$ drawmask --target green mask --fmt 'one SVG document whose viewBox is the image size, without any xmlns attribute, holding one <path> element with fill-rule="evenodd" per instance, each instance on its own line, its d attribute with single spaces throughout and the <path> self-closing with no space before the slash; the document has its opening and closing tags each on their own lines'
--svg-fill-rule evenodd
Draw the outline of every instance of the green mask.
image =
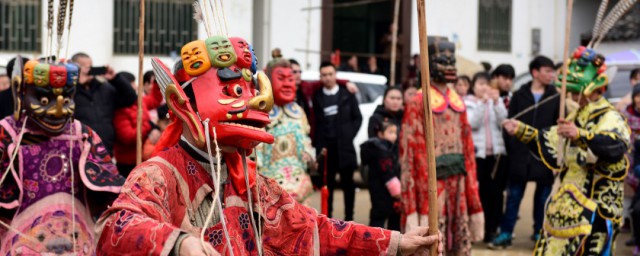
<svg viewBox="0 0 640 256">
<path fill-rule="evenodd" d="M 50 68 L 49 64 L 40 63 L 35 66 L 33 73 L 34 78 L 34 82 L 36 86 L 47 86 L 49 83 L 49 76 Z"/>
<path fill-rule="evenodd" d="M 598 54 L 592 49 L 581 46 L 574 52 L 572 57 L 567 61 L 568 65 L 564 64 L 567 69 L 567 80 L 566 87 L 568 92 L 577 93 L 582 93 L 585 95 L 589 95 L 596 90 L 608 85 L 608 77 L 605 73 L 606 69 L 605 60 L 604 56 Z M 556 83 L 557 88 L 562 86 L 562 70 L 560 70 Z"/>
<path fill-rule="evenodd" d="M 234 48 L 231 43 L 231 42 L 227 37 L 218 35 L 207 38 L 205 41 L 206 46 L 209 53 L 210 60 L 214 67 L 219 68 L 225 68 L 230 66 L 236 62 L 237 58 Z"/>
</svg>

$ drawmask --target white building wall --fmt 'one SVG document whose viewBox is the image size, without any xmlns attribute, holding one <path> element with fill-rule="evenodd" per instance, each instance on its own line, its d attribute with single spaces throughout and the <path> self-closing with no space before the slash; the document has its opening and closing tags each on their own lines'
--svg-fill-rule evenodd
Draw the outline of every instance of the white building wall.
<svg viewBox="0 0 640 256">
<path fill-rule="evenodd" d="M 304 8 L 321 6 L 321 0 L 271 0 L 271 20 L 270 49 L 277 47 L 283 51 L 282 53 L 285 58 L 294 58 L 302 65 L 303 69 L 318 70 L 320 59 L 321 29 L 321 9 L 314 9 L 310 11 L 302 10 Z"/>
<path fill-rule="evenodd" d="M 541 29 L 541 45 L 540 54 L 550 57 L 555 61 L 559 61 L 562 54 L 562 38 L 559 33 L 564 31 L 564 10 L 558 10 L 564 5 L 563 1 L 546 0 L 528 1 L 522 1 L 514 0 L 512 8 L 512 48 L 510 52 L 500 52 L 478 51 L 477 47 L 478 41 L 478 1 L 460 0 L 439 1 L 435 0 L 426 0 L 426 7 L 428 35 L 438 35 L 448 37 L 450 41 L 456 42 L 458 54 L 477 62 L 484 61 L 491 63 L 494 67 L 505 62 L 514 66 L 517 74 L 528 72 L 528 64 L 532 58 L 531 49 L 531 28 L 537 28 Z M 419 53 L 419 39 L 418 34 L 417 11 L 412 11 L 412 32 L 411 53 Z M 415 3 L 412 9 L 416 10 Z"/>
</svg>

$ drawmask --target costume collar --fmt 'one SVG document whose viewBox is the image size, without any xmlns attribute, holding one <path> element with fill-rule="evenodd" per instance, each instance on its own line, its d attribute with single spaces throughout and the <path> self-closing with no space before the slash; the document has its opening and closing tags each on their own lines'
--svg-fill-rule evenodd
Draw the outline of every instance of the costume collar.
<svg viewBox="0 0 640 256">
<path fill-rule="evenodd" d="M 439 89 L 432 85 L 430 87 L 431 105 L 433 113 L 442 113 L 449 107 L 456 112 L 462 113 L 462 112 L 466 111 L 466 107 L 463 101 L 459 95 L 455 91 L 450 89 L 447 87 L 444 93 L 439 90 Z"/>
<path fill-rule="evenodd" d="M 326 89 L 324 86 L 322 89 L 324 94 L 328 96 L 332 96 L 337 94 L 339 90 L 339 86 L 337 85 L 335 86 L 331 89 Z"/>
<path fill-rule="evenodd" d="M 579 123 L 583 124 L 606 113 L 610 111 L 615 111 L 615 107 L 608 102 L 604 97 L 600 97 L 600 99 L 589 103 L 585 106 L 579 109 L 571 115 L 571 113 L 568 119 L 570 120 L 574 119 L 571 117 L 577 117 Z"/>
<path fill-rule="evenodd" d="M 179 143 L 180 146 L 190 155 L 197 161 L 200 162 L 207 163 L 209 162 L 208 153 L 201 150 L 196 147 L 187 141 L 187 139 L 183 136 L 181 136 Z M 214 163 L 216 162 L 216 158 L 212 156 L 212 159 Z"/>
</svg>

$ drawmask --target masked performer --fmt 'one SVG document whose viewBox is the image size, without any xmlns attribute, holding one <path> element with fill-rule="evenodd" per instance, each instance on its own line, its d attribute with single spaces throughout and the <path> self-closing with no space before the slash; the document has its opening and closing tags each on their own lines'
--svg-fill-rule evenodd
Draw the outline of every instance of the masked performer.
<svg viewBox="0 0 640 256">
<path fill-rule="evenodd" d="M 272 84 L 273 90 L 274 105 L 268 116 L 271 121 L 266 130 L 276 138 L 274 144 L 261 144 L 256 148 L 258 168 L 263 175 L 275 179 L 282 188 L 298 202 L 305 203 L 313 191 L 311 180 L 306 171 L 308 166 L 313 167 L 315 151 L 311 144 L 311 140 L 309 136 L 310 127 L 303 109 L 295 102 L 296 92 L 295 82 L 289 62 L 284 59 L 280 59 L 268 65 L 266 71 Z"/>
<path fill-rule="evenodd" d="M 406 232 L 418 226 L 427 225 L 428 207 L 427 154 L 435 154 L 437 169 L 439 212 L 439 221 L 440 231 L 445 237 L 445 250 L 452 253 L 466 255 L 470 254 L 471 243 L 482 238 L 484 221 L 483 212 L 478 193 L 475 158 L 470 125 L 467 120 L 465 104 L 457 93 L 447 87 L 447 83 L 455 83 L 456 79 L 455 59 L 454 55 L 455 47 L 451 42 L 437 41 L 429 46 L 432 85 L 427 89 L 431 91 L 431 101 L 434 121 L 432 127 L 424 127 L 425 121 L 422 93 L 418 93 L 414 98 L 408 100 L 403 121 L 400 148 L 403 212 L 402 221 Z M 427 152 L 424 133 L 428 129 L 434 129 L 435 152 Z"/>
<path fill-rule="evenodd" d="M 628 161 L 625 156 L 630 140 L 630 131 L 622 115 L 602 96 L 608 83 L 604 57 L 589 48 L 579 47 L 567 64 L 567 91 L 572 93 L 573 100 L 579 103 L 580 107 L 569 114 L 566 120 L 561 118 L 556 126 L 539 130 L 512 119 L 504 123 L 505 130 L 530 147 L 532 153 L 536 154 L 549 168 L 560 174 L 561 185 L 547 203 L 543 229 L 534 253 L 538 255 L 613 255 L 614 241 L 621 225 L 623 208 L 623 182 L 627 173 Z M 557 165 L 557 155 L 560 139 L 565 139 L 563 164 Z M 555 85 L 560 86 L 562 74 Z"/>
<path fill-rule="evenodd" d="M 0 236 L 0 255 L 64 254 L 95 255 L 94 217 L 98 216 L 115 197 L 125 180 L 118 173 L 98 135 L 88 127 L 73 119 L 75 105 L 73 100 L 78 80 L 78 66 L 70 64 L 31 60 L 24 65 L 18 56 L 12 77 L 12 88 L 16 105 L 15 116 L 0 120 L 0 170 L 2 174 L 0 181 L 0 217 L 5 225 L 0 228 L 5 233 Z"/>
<path fill-rule="evenodd" d="M 181 255 L 221 253 L 227 255 L 331 255 L 342 254 L 365 255 L 394 255 L 399 252 L 410 254 L 437 239 L 437 236 L 424 237 L 427 227 L 405 235 L 387 230 L 334 220 L 318 214 L 315 210 L 301 205 L 273 180 L 257 174 L 255 164 L 245 157 L 260 143 L 273 143 L 274 137 L 263 129 L 269 124 L 269 113 L 272 109 L 273 99 L 270 81 L 264 73 L 257 73 L 257 89 L 250 68 L 252 59 L 243 43 L 242 55 L 237 55 L 229 38 L 214 34 L 207 39 L 189 42 L 181 50 L 182 61 L 174 75 L 157 59 L 152 60 L 156 77 L 171 111 L 172 124 L 168 127 L 156 148 L 160 150 L 157 155 L 135 168 L 125 184 L 119 197 L 100 220 L 104 225 L 98 245 L 99 254 Z"/>
</svg>

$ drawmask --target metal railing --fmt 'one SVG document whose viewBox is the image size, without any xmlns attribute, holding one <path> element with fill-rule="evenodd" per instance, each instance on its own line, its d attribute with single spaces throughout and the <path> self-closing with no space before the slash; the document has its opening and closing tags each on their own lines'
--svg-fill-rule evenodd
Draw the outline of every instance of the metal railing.
<svg viewBox="0 0 640 256">
<path fill-rule="evenodd" d="M 40 31 L 41 13 L 41 0 L 23 0 L 19 1 L 11 0 L 0 0 L 0 51 L 17 52 L 40 52 L 41 48 L 41 35 Z"/>
</svg>

